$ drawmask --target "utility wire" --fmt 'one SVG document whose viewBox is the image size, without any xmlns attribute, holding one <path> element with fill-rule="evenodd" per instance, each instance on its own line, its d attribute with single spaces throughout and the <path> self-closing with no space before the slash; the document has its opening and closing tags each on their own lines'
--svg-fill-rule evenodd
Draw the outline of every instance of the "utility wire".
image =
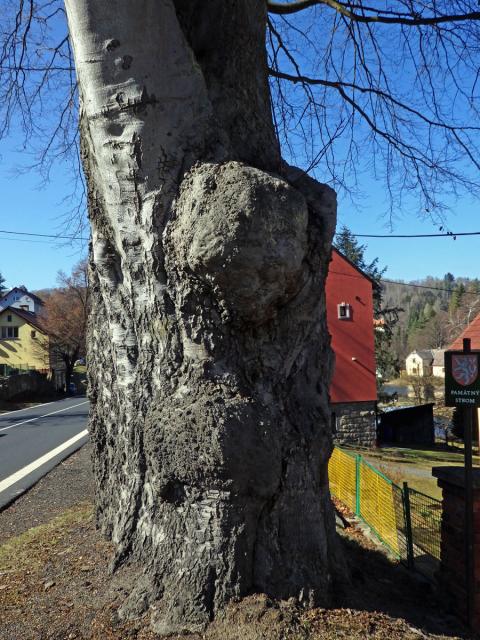
<svg viewBox="0 0 480 640">
<path fill-rule="evenodd" d="M 456 291 L 456 289 L 447 289 L 439 287 L 409 283 L 380 278 L 378 281 L 381 283 L 393 284 L 394 285 L 409 287 L 419 288 L 431 290 L 435 290 L 445 292 L 450 294 Z M 329 270 L 329 273 L 333 273 L 337 275 L 354 278 L 363 279 L 363 275 L 357 275 L 340 272 L 332 270 Z M 480 296 L 480 293 L 474 292 L 464 291 L 461 295 L 471 295 Z"/>
<path fill-rule="evenodd" d="M 382 279 L 381 278 L 380 282 L 385 283 L 404 286 L 434 290 L 441 291 L 449 293 L 453 293 L 457 289 L 446 289 L 438 287 L 425 285 L 421 285 L 412 283 L 406 283 L 392 280 Z M 480 294 L 477 292 L 472 292 L 464 291 L 461 295 L 474 295 L 479 296 Z"/>
<path fill-rule="evenodd" d="M 21 238 L 1 237 L 0 235 L 0 241 L 20 242 L 27 243 L 39 243 L 54 246 L 55 244 L 53 241 L 49 240 L 40 240 Z"/>
<path fill-rule="evenodd" d="M 81 236 L 72 236 L 60 235 L 46 234 L 26 232 L 18 231 L 6 230 L 0 229 L 0 233 L 5 234 L 18 235 L 36 237 L 60 239 L 77 240 L 88 241 L 88 239 Z"/>
<path fill-rule="evenodd" d="M 480 231 L 474 231 L 472 232 L 450 232 L 426 234 L 362 234 L 352 233 L 351 236 L 362 238 L 402 238 L 404 239 L 413 238 L 450 237 L 454 239 L 464 236 L 480 236 Z M 0 229 L 1 234 L 21 235 L 26 236 L 73 240 L 89 241 L 88 239 L 81 236 L 75 236 L 59 235 L 35 233 Z M 340 231 L 335 234 L 340 235 Z"/>
<path fill-rule="evenodd" d="M 450 237 L 454 239 L 458 237 L 465 236 L 476 236 L 480 235 L 480 231 L 475 231 L 473 232 L 457 232 L 459 233 L 451 232 L 440 233 L 422 234 L 357 234 L 352 232 L 351 235 L 355 237 L 364 238 L 405 238 L 403 239 L 412 238 L 421 238 L 444 237 Z M 335 234 L 338 235 L 341 233 L 340 231 Z"/>
</svg>

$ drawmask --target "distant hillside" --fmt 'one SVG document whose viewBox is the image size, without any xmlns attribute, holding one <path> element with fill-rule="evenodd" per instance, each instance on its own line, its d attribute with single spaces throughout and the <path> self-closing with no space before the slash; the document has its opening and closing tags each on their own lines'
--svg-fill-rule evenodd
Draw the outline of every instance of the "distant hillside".
<svg viewBox="0 0 480 640">
<path fill-rule="evenodd" d="M 449 345 L 480 311 L 480 280 L 466 277 L 457 277 L 449 273 L 442 278 L 427 277 L 423 279 L 409 282 L 383 282 L 385 307 L 399 307 L 403 309 L 399 314 L 399 321 L 394 330 L 392 350 L 399 362 L 401 368 L 404 368 L 404 361 L 407 354 L 414 349 L 431 348 L 441 348 Z"/>
<path fill-rule="evenodd" d="M 40 298 L 43 299 L 47 297 L 52 294 L 52 292 L 56 289 L 52 288 L 47 288 L 43 289 L 32 291 L 32 292 Z"/>
</svg>

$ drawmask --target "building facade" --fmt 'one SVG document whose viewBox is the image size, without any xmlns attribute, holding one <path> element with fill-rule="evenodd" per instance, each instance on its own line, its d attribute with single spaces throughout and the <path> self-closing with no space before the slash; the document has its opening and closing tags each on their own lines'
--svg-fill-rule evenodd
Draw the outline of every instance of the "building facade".
<svg viewBox="0 0 480 640">
<path fill-rule="evenodd" d="M 338 251 L 333 249 L 326 285 L 327 321 L 331 339 L 331 345 L 335 355 L 335 363 L 333 376 L 330 387 L 330 400 L 332 428 L 336 442 L 340 444 L 356 444 L 373 447 L 376 443 L 376 403 L 377 399 L 374 331 L 373 314 L 373 281 Z"/>
<path fill-rule="evenodd" d="M 415 350 L 408 355 L 405 362 L 407 375 L 424 377 L 428 376 L 445 377 L 444 360 L 445 349 L 428 349 L 424 350 Z"/>
<path fill-rule="evenodd" d="M 410 376 L 420 376 L 420 377 L 433 375 L 433 357 L 432 350 L 415 350 L 409 354 L 406 359 L 406 373 Z"/>
<path fill-rule="evenodd" d="M 4 375 L 11 370 L 35 370 L 48 373 L 50 369 L 50 361 L 47 335 L 43 332 L 36 316 L 30 312 L 12 307 L 8 307 L 0 312 L 0 373 Z"/>
</svg>

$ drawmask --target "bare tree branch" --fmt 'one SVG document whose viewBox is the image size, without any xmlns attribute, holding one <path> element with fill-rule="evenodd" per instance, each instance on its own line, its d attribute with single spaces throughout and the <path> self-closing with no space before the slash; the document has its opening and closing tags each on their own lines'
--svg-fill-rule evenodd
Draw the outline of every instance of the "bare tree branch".
<svg viewBox="0 0 480 640">
<path fill-rule="evenodd" d="M 480 48 L 480 22 L 471 18 L 476 15 L 475 7 L 467 0 L 442 0 L 431 7 L 409 0 L 393 0 L 381 10 L 360 2 L 338 4 L 367 18 L 380 13 L 396 23 L 397 27 L 375 24 L 378 20 L 353 20 L 342 11 L 331 11 L 331 1 L 308 3 L 312 11 L 304 16 L 299 10 L 307 8 L 307 3 L 275 3 L 284 7 L 297 8 L 298 12 L 281 10 L 277 16 L 270 14 L 269 27 L 271 33 L 269 56 L 274 108 L 288 100 L 289 109 L 276 114 L 278 121 L 287 116 L 288 121 L 281 129 L 282 143 L 294 149 L 296 157 L 304 156 L 304 165 L 324 179 L 327 171 L 335 188 L 351 193 L 352 185 L 358 185 L 358 174 L 369 167 L 376 179 L 383 179 L 388 194 L 390 216 L 394 217 L 405 199 L 416 193 L 419 212 L 439 223 L 443 222 L 446 197 L 459 197 L 462 192 L 480 196 L 478 173 L 480 167 L 479 98 L 476 94 Z M 336 131 L 329 148 L 327 131 Z M 466 19 L 459 21 L 445 19 L 460 14 Z M 302 113 L 302 126 L 295 118 Z M 431 13 L 439 20 L 431 22 Z"/>
<path fill-rule="evenodd" d="M 297 2 L 286 3 L 276 2 L 268 2 L 268 11 L 273 14 L 283 15 L 287 15 L 295 13 L 317 5 L 324 5 L 329 7 L 340 13 L 349 19 L 363 23 L 371 23 L 396 25 L 419 26 L 430 26 L 445 23 L 451 23 L 468 21 L 480 19 L 480 12 L 474 11 L 461 14 L 449 14 L 424 17 L 419 13 L 411 14 L 410 15 L 398 12 L 386 11 L 362 5 L 353 5 L 332 0 L 300 0 Z M 363 12 L 359 14 L 350 9 L 354 6 Z M 365 12 L 373 14 L 365 16 Z"/>
<path fill-rule="evenodd" d="M 39 171 L 44 183 L 49 181 L 52 168 L 66 159 L 72 175 L 72 186 L 75 200 L 82 203 L 75 213 L 85 226 L 83 174 L 80 169 L 78 141 L 78 119 L 76 79 L 68 37 L 62 0 L 4 0 L 0 22 L 0 140 L 6 138 L 13 130 L 20 143 L 25 162 L 15 170 L 20 174 L 33 170 Z M 70 222 L 69 213 L 63 224 Z"/>
</svg>

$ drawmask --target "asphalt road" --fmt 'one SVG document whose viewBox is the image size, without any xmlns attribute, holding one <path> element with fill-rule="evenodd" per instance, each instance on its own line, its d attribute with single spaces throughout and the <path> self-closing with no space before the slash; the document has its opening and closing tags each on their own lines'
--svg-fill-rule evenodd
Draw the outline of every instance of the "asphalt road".
<svg viewBox="0 0 480 640">
<path fill-rule="evenodd" d="M 77 396 L 16 411 L 0 414 L 0 510 L 29 488 L 56 465 L 88 441 L 87 422 L 89 403 L 85 397 Z"/>
</svg>

